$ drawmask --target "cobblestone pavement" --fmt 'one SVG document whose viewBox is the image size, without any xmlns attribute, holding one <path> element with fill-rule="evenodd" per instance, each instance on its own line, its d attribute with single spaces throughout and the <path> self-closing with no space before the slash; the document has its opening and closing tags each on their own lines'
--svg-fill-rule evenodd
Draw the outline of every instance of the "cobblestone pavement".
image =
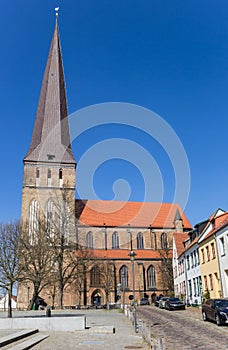
<svg viewBox="0 0 228 350">
<path fill-rule="evenodd" d="M 88 329 L 83 331 L 67 332 L 39 332 L 43 334 L 49 333 L 50 337 L 33 347 L 34 350 L 65 350 L 65 349 L 69 350 L 74 349 L 87 350 L 91 349 L 96 350 L 106 350 L 139 349 L 144 350 L 148 349 L 147 345 L 145 344 L 140 336 L 134 333 L 133 327 L 129 320 L 121 313 L 117 310 L 98 310 L 87 310 L 83 311 L 79 310 L 64 310 L 64 314 L 68 313 L 77 314 L 85 314 Z M 97 334 L 95 330 L 96 326 L 113 326 L 115 329 L 115 333 L 103 333 L 99 330 Z M 13 330 L 7 331 L 0 330 L 0 337 L 13 332 L 11 331 Z M 28 312 L 19 312 L 14 314 L 14 317 L 19 315 L 21 316 L 28 315 Z M 33 314 L 38 315 L 39 312 L 33 311 Z"/>
<path fill-rule="evenodd" d="M 151 331 L 157 345 L 153 349 L 162 350 L 216 350 L 214 349 L 224 350 L 228 350 L 228 327 L 227 325 L 219 327 L 214 323 L 210 322 L 203 322 L 200 309 L 190 308 L 178 311 L 170 311 L 148 306 L 145 306 L 137 308 L 137 316 L 146 323 L 151 325 Z"/>
</svg>

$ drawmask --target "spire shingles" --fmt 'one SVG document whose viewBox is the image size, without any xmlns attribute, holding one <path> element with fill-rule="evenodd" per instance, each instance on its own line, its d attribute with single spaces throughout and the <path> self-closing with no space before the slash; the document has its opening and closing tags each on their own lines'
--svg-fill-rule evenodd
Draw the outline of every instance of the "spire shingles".
<svg viewBox="0 0 228 350">
<path fill-rule="evenodd" d="M 56 19 L 56 23 L 47 62 L 41 89 L 34 128 L 30 148 L 24 160 L 27 161 L 52 161 L 60 163 L 75 163 L 74 157 L 72 152 L 70 138 L 66 94 L 65 83 L 63 66 L 59 35 L 58 24 Z"/>
</svg>

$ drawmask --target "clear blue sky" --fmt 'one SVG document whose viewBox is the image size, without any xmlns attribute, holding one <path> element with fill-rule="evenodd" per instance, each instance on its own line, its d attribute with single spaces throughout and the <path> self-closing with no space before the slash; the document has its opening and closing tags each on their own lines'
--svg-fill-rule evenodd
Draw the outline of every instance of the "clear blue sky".
<svg viewBox="0 0 228 350">
<path fill-rule="evenodd" d="M 189 161 L 191 173 L 191 189 L 185 212 L 193 225 L 206 218 L 218 207 L 228 210 L 228 166 L 227 162 L 228 134 L 228 0 L 190 0 L 186 1 L 180 0 L 118 0 L 114 1 L 96 0 L 68 0 L 62 1 L 32 0 L 10 1 L 1 1 L 1 19 L 0 23 L 1 41 L 0 69 L 1 123 L 1 164 L 0 181 L 1 187 L 0 222 L 20 217 L 21 194 L 23 167 L 22 161 L 29 147 L 43 74 L 55 21 L 54 6 L 60 6 L 59 22 L 69 108 L 70 113 L 87 106 L 99 103 L 116 101 L 140 105 L 157 113 L 175 130 L 183 145 Z M 172 201 L 174 189 L 174 178 L 171 165 L 166 153 L 151 139 L 140 131 L 127 127 L 115 125 L 97 127 L 81 135 L 73 144 L 75 157 L 78 162 L 88 147 L 102 140 L 119 137 L 128 138 L 148 150 L 156 160 L 163 177 L 165 191 L 164 201 Z M 125 179 L 131 188 L 130 200 L 143 201 L 143 178 L 136 166 L 125 160 L 107 161 L 98 168 L 94 175 L 94 185 L 98 196 L 105 199 L 114 197 L 112 189 L 113 183 L 119 178 Z"/>
</svg>

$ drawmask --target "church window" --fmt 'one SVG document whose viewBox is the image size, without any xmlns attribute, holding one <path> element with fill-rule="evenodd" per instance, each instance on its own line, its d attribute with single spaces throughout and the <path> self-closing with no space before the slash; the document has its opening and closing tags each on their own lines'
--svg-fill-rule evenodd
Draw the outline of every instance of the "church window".
<svg viewBox="0 0 228 350">
<path fill-rule="evenodd" d="M 86 245 L 88 249 L 93 249 L 93 235 L 91 231 L 90 230 L 87 234 L 86 239 Z"/>
<path fill-rule="evenodd" d="M 37 240 L 38 227 L 39 227 L 38 223 L 39 207 L 38 202 L 34 199 L 33 199 L 30 204 L 29 209 L 29 232 L 30 242 L 31 244 L 35 244 Z"/>
<path fill-rule="evenodd" d="M 124 264 L 120 269 L 119 273 L 120 277 L 120 281 L 122 288 L 127 288 L 128 286 L 128 269 Z"/>
<path fill-rule="evenodd" d="M 67 202 L 65 201 L 63 201 L 58 211 L 59 219 L 59 223 L 60 237 L 64 237 L 65 241 L 68 241 L 69 237 L 70 223 L 70 210 Z"/>
<path fill-rule="evenodd" d="M 112 248 L 114 249 L 118 249 L 119 247 L 119 237 L 117 232 L 114 232 L 112 235 Z"/>
<path fill-rule="evenodd" d="M 143 236 L 141 232 L 140 231 L 137 235 L 137 249 L 144 249 L 144 243 Z"/>
<path fill-rule="evenodd" d="M 165 232 L 163 232 L 161 236 L 161 249 L 167 249 L 168 247 L 167 233 Z"/>
<path fill-rule="evenodd" d="M 38 167 L 36 170 L 36 178 L 39 179 L 40 175 L 40 171 Z"/>
<path fill-rule="evenodd" d="M 36 186 L 39 186 L 40 174 L 40 169 L 38 168 L 36 168 Z"/>
<path fill-rule="evenodd" d="M 48 182 L 48 186 L 51 186 L 51 177 L 52 173 L 51 175 L 51 169 L 48 169 L 48 175 L 47 173 Z"/>
<path fill-rule="evenodd" d="M 156 288 L 156 278 L 155 269 L 153 265 L 150 265 L 147 271 L 147 277 L 148 285 L 148 289 L 152 289 Z"/>
<path fill-rule="evenodd" d="M 52 200 L 48 200 L 47 205 L 46 212 L 47 228 L 50 235 L 50 238 L 53 238 L 54 232 L 54 218 L 54 207 L 53 202 Z"/>
<path fill-rule="evenodd" d="M 60 187 L 62 187 L 63 177 L 63 170 L 61 169 L 59 169 L 59 183 Z"/>
<path fill-rule="evenodd" d="M 95 266 L 91 269 L 90 274 L 90 282 L 91 286 L 100 286 L 101 284 L 101 275 L 100 270 L 98 266 Z"/>
</svg>

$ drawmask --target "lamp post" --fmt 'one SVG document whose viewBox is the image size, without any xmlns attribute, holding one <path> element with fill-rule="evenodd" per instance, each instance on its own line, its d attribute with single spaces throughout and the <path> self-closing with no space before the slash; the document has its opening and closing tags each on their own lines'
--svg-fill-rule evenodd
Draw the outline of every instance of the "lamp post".
<svg viewBox="0 0 228 350">
<path fill-rule="evenodd" d="M 133 297 L 133 319 L 134 329 L 135 333 L 137 331 L 136 318 L 136 311 L 135 294 L 135 285 L 134 264 L 135 256 L 137 255 L 132 249 L 129 254 L 132 266 L 132 281 Z"/>
</svg>

